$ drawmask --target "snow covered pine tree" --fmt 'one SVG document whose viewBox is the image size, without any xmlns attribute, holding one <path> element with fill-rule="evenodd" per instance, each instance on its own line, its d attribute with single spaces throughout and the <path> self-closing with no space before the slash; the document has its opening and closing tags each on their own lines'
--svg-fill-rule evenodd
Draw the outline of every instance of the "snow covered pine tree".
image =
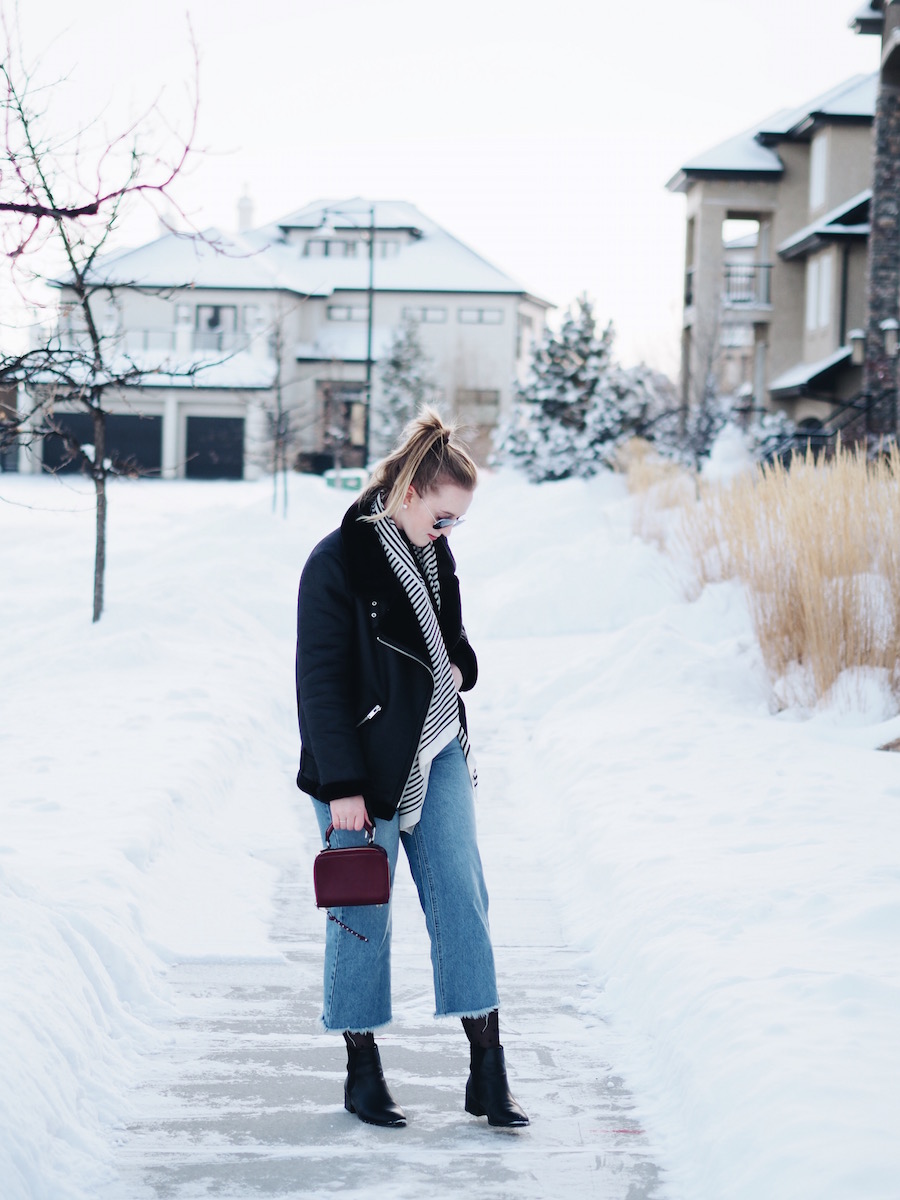
<svg viewBox="0 0 900 1200">
<path fill-rule="evenodd" d="M 397 440 L 401 431 L 423 405 L 433 401 L 435 386 L 428 374 L 429 360 L 420 342 L 418 322 L 407 316 L 398 330 L 394 331 L 393 339 L 387 355 L 380 364 L 380 394 L 373 415 L 373 453 L 376 458 L 387 453 Z"/>
<path fill-rule="evenodd" d="M 644 435 L 651 420 L 671 404 L 670 392 L 660 388 L 659 379 L 648 367 L 622 368 L 613 359 L 614 329 L 610 322 L 598 338 L 592 303 L 582 296 L 566 314 L 559 334 L 548 330 L 535 353 L 526 383 L 517 386 L 511 415 L 498 432 L 494 462 L 520 467 L 533 482 L 590 476 L 611 465 L 617 447 L 628 438 Z"/>
</svg>

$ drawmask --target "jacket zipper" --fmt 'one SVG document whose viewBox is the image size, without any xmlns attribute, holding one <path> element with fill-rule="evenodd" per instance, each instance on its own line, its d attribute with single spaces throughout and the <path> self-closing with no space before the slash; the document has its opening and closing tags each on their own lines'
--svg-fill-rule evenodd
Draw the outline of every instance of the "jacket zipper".
<svg viewBox="0 0 900 1200">
<path fill-rule="evenodd" d="M 433 671 L 425 662 L 410 652 L 379 637 L 376 640 L 381 644 L 413 660 L 427 670 L 434 681 Z"/>
<path fill-rule="evenodd" d="M 427 670 L 434 684 L 434 674 L 430 667 L 418 657 L 404 649 L 377 636 L 376 640 L 381 644 L 409 658 Z M 407 765 L 403 780 L 404 785 L 410 773 L 418 748 L 417 741 L 412 755 Z M 427 712 L 427 704 L 425 712 L 423 715 L 423 722 Z"/>
<path fill-rule="evenodd" d="M 377 704 L 357 723 L 357 727 L 359 727 L 375 717 L 378 713 L 382 711 L 382 705 Z"/>
</svg>

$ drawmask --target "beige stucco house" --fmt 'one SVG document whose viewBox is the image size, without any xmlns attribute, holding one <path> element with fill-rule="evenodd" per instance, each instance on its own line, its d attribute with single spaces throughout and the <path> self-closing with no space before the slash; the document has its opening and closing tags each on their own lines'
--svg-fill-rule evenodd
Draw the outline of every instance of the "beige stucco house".
<svg viewBox="0 0 900 1200">
<path fill-rule="evenodd" d="M 542 335 L 548 303 L 534 296 L 407 202 L 354 199 L 313 203 L 273 223 L 227 236 L 213 230 L 200 242 L 170 232 L 148 245 L 107 258 L 97 269 L 98 313 L 108 352 L 147 369 L 139 387 L 126 388 L 112 400 L 107 433 L 115 451 L 134 454 L 146 470 L 168 477 L 252 477 L 269 463 L 273 417 L 279 407 L 290 414 L 290 461 L 306 469 L 324 470 L 339 443 L 343 465 L 363 465 L 378 449 L 371 438 L 371 408 L 379 404 L 380 363 L 404 320 L 415 320 L 434 386 L 433 401 L 468 427 L 476 453 L 486 456 L 492 430 L 511 403 L 514 381 L 524 373 L 533 342 Z M 84 336 L 65 286 L 61 288 L 60 335 L 64 343 Z M 58 452 L 47 441 L 35 451 L 48 466 Z"/>
<path fill-rule="evenodd" d="M 849 331 L 866 323 L 866 256 L 872 172 L 872 133 L 878 76 L 856 76 L 799 107 L 781 111 L 747 131 L 685 163 L 666 186 L 686 198 L 685 298 L 683 316 L 681 387 L 685 406 L 697 402 L 711 378 L 720 391 L 744 391 L 758 407 L 781 408 L 796 421 L 821 422 L 861 388 L 861 370 L 850 363 Z M 739 221 L 742 238 L 730 236 Z"/>
</svg>

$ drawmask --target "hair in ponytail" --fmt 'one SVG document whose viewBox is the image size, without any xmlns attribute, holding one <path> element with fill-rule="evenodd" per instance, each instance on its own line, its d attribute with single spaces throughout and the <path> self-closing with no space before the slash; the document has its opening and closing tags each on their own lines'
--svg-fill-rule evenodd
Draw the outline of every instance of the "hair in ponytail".
<svg viewBox="0 0 900 1200">
<path fill-rule="evenodd" d="M 464 444 L 458 439 L 456 426 L 445 423 L 437 411 L 425 406 L 406 427 L 394 449 L 377 465 L 359 502 L 364 515 L 362 519 L 372 521 L 379 519 L 366 512 L 378 491 L 384 493 L 384 512 L 380 517 L 395 517 L 401 507 L 410 485 L 421 495 L 449 482 L 471 492 L 477 484 L 477 467 Z"/>
</svg>

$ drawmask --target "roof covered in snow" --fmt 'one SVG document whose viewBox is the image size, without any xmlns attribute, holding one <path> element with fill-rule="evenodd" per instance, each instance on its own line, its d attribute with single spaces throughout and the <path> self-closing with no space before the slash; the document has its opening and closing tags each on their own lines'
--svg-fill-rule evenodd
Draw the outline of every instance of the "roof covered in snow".
<svg viewBox="0 0 900 1200">
<path fill-rule="evenodd" d="M 877 72 L 869 75 L 856 75 L 804 104 L 791 109 L 786 109 L 760 124 L 757 137 L 764 142 L 774 144 L 781 140 L 807 136 L 816 120 L 843 120 L 872 121 L 874 117 L 879 76 Z"/>
<path fill-rule="evenodd" d="M 850 347 L 841 347 L 830 355 L 813 363 L 804 363 L 798 364 L 783 373 L 770 383 L 770 392 L 779 393 L 783 397 L 787 394 L 802 394 L 810 384 L 822 378 L 837 367 L 843 364 L 850 358 L 851 352 Z"/>
<path fill-rule="evenodd" d="M 780 141 L 800 138 L 806 140 L 817 121 L 873 121 L 879 76 L 875 75 L 857 75 L 800 106 L 780 110 L 749 129 L 700 154 L 683 165 L 667 184 L 669 191 L 686 191 L 693 181 L 700 178 L 743 177 L 758 179 L 778 179 L 783 172 L 783 165 L 775 148 Z"/>
<path fill-rule="evenodd" d="M 872 189 L 866 189 L 799 231 L 777 247 L 777 254 L 788 260 L 802 257 L 830 241 L 868 237 L 870 231 L 869 207 L 872 196 Z"/>
<path fill-rule="evenodd" d="M 883 26 L 883 0 L 872 0 L 872 3 L 864 3 L 856 12 L 849 22 L 850 26 L 859 34 L 881 34 Z"/>
<path fill-rule="evenodd" d="M 522 296 L 550 305 L 532 296 L 523 286 L 468 247 L 411 204 L 401 201 L 371 201 L 358 197 L 347 200 L 319 201 L 258 229 L 238 235 L 226 235 L 216 230 L 206 231 L 202 241 L 171 233 L 146 245 L 108 257 L 99 263 L 94 277 L 115 286 L 129 285 L 149 288 L 278 289 L 306 296 L 327 297 L 338 291 L 366 291 L 369 275 L 368 235 L 373 211 L 377 252 L 380 240 L 402 233 L 389 257 L 376 252 L 373 265 L 375 291 L 475 293 Z M 351 229 L 360 229 L 361 251 L 353 257 L 305 256 L 303 231 L 331 230 L 345 236 Z"/>
<path fill-rule="evenodd" d="M 117 252 L 98 261 L 92 281 L 150 288 L 167 288 L 184 285 L 213 288 L 269 289 L 278 286 L 277 271 L 257 241 L 247 240 L 243 235 L 227 235 L 212 227 L 197 237 L 172 232 L 142 246 Z"/>
</svg>

